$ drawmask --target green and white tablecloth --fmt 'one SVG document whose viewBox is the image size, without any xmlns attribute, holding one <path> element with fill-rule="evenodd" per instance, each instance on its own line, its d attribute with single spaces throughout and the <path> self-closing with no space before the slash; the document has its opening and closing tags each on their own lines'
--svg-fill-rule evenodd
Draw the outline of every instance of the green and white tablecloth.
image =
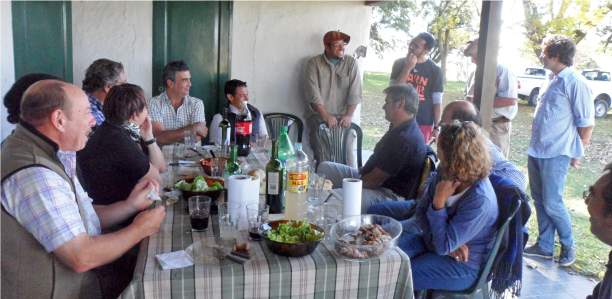
<svg viewBox="0 0 612 299">
<path fill-rule="evenodd" d="M 290 258 L 277 255 L 271 252 L 263 242 L 250 241 L 252 258 L 244 266 L 225 260 L 218 266 L 210 266 L 196 265 L 174 270 L 163 270 L 156 259 L 156 255 L 185 249 L 194 242 L 217 235 L 219 231 L 216 215 L 212 217 L 207 232 L 191 232 L 189 215 L 185 211 L 188 202 L 180 200 L 176 203 L 166 206 L 166 216 L 157 233 L 142 241 L 133 281 L 123 293 L 121 298 L 310 298 L 412 298 L 412 282 L 409 258 L 399 248 L 378 260 L 363 263 L 349 262 L 332 252 L 331 244 L 321 243 L 312 255 L 296 258 Z M 246 162 L 259 168 L 267 163 L 266 154 L 250 154 Z M 163 151 L 168 160 L 174 159 L 172 147 L 165 147 Z M 248 241 L 248 233 L 243 230 L 241 238 Z M 166 205 L 166 201 L 156 203 Z"/>
</svg>

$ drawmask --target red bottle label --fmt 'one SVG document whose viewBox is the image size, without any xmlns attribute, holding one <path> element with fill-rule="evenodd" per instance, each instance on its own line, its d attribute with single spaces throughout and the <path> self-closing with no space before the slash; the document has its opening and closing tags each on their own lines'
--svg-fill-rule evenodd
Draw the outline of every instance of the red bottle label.
<svg viewBox="0 0 612 299">
<path fill-rule="evenodd" d="M 236 134 L 245 135 L 252 134 L 252 122 L 236 122 Z"/>
</svg>

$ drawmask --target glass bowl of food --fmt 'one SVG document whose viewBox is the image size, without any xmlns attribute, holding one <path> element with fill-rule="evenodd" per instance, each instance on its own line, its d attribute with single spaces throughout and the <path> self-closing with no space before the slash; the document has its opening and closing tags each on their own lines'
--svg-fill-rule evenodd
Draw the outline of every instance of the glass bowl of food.
<svg viewBox="0 0 612 299">
<path fill-rule="evenodd" d="M 378 215 L 363 215 L 359 216 L 350 216 L 333 225 L 330 231 L 330 239 L 334 252 L 342 257 L 346 260 L 361 262 L 377 259 L 395 249 L 402 231 L 402 226 L 398 221 L 390 217 Z"/>
</svg>

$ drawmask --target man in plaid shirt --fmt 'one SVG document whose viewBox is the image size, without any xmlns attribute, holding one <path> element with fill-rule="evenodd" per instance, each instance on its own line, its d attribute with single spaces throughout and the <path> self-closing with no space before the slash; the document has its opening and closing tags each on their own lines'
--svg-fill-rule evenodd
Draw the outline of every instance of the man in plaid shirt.
<svg viewBox="0 0 612 299">
<path fill-rule="evenodd" d="M 21 122 L 7 139 L 2 151 L 2 187 L 0 195 L 2 206 L 2 298 L 65 298 L 82 297 L 85 288 L 91 292 L 85 297 L 94 298 L 100 296 L 97 284 L 85 279 L 89 273 L 79 274 L 112 262 L 120 257 L 144 238 L 155 233 L 165 215 L 164 206 L 144 211 L 153 202 L 146 195 L 155 190 L 157 183 L 144 180 L 137 185 L 127 199 L 108 206 L 94 206 L 91 199 L 83 189 L 76 174 L 76 152 L 84 147 L 95 121 L 91 113 L 91 106 L 85 93 L 74 85 L 55 80 L 43 80 L 32 85 L 25 94 L 21 106 Z M 104 230 L 114 226 L 138 213 L 133 223 L 125 229 L 109 234 L 100 234 Z M 103 288 L 102 296 L 110 295 Z M 102 286 L 111 286 L 100 281 Z M 116 298 L 118 294 L 111 294 Z"/>
<path fill-rule="evenodd" d="M 188 65 L 182 60 L 180 61 L 171 61 L 165 66 L 162 72 L 163 81 L 167 88 L 166 91 L 148 101 L 148 112 L 151 117 L 153 132 L 156 138 L 159 146 L 170 144 L 182 141 L 186 130 L 195 131 L 197 135 L 196 142 L 199 142 L 201 138 L 206 137 L 208 133 L 205 118 L 203 100 L 189 96 L 189 90 L 192 85 L 190 81 L 191 77 Z"/>
</svg>

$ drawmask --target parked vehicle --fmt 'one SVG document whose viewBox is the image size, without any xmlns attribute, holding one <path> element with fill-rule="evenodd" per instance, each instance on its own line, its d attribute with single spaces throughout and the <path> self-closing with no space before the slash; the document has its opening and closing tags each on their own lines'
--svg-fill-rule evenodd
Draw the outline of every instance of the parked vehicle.
<svg viewBox="0 0 612 299">
<path fill-rule="evenodd" d="M 532 106 L 536 105 L 540 87 L 544 82 L 546 78 L 547 74 L 546 69 L 539 67 L 527 67 L 523 75 L 517 76 L 518 82 L 518 94 L 520 99 L 525 100 Z"/>
<path fill-rule="evenodd" d="M 596 69 L 588 69 L 581 72 L 586 79 L 593 93 L 595 109 L 595 118 L 605 118 L 607 114 L 609 109 L 612 105 L 611 99 L 612 91 L 612 86 L 611 75 L 609 71 L 604 71 Z"/>
</svg>

